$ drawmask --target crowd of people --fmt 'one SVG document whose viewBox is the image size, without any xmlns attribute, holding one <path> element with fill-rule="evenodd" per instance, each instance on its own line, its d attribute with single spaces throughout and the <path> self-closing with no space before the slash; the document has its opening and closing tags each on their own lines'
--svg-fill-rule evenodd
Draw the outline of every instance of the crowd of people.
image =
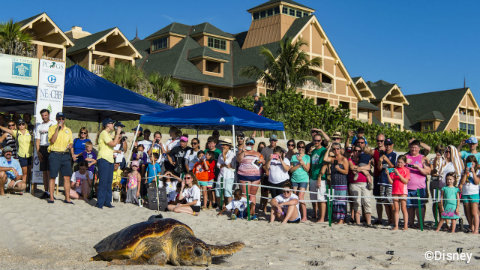
<svg viewBox="0 0 480 270">
<path fill-rule="evenodd" d="M 219 215 L 228 212 L 231 219 L 250 217 L 256 221 L 261 214 L 270 222 L 295 223 L 308 221 L 323 222 L 327 221 L 327 201 L 331 202 L 332 218 L 337 224 L 347 223 L 370 226 L 378 224 L 391 225 L 393 230 L 423 227 L 428 199 L 431 196 L 433 216 L 439 220 L 437 231 L 446 228 L 454 233 L 458 219 L 462 225 L 461 202 L 468 226 L 467 231 L 477 234 L 479 229 L 479 187 L 480 175 L 478 141 L 474 136 L 455 146 L 434 146 L 434 158 L 427 158 L 433 147 L 414 139 L 410 139 L 408 153 L 400 154 L 395 151 L 394 141 L 382 134 L 377 134 L 374 147 L 370 145 L 363 129 L 348 132 L 344 138 L 338 131 L 330 136 L 320 129 L 311 129 L 311 142 L 288 140 L 285 150 L 277 144 L 277 135 L 270 136 L 268 145 L 240 132 L 236 134 L 236 144 L 229 138 L 221 140 L 219 132 L 214 131 L 203 147 L 199 138 L 191 138 L 173 126 L 169 131 L 170 138 L 163 144 L 161 132 L 155 131 L 151 140 L 151 130 L 137 128 L 131 154 L 127 152 L 128 146 L 122 124 L 109 118 L 102 120 L 103 130 L 99 133 L 95 149 L 86 128 L 81 128 L 76 139 L 65 123 L 65 114 L 58 113 L 52 122 L 49 110 L 41 110 L 42 122 L 35 127 L 30 124 L 31 115 L 0 117 L 0 141 L 2 149 L 0 160 L 0 194 L 7 192 L 23 192 L 30 184 L 33 150 L 35 146 L 43 173 L 45 191 L 42 198 L 54 204 L 55 177 L 62 175 L 65 195 L 64 203 L 73 204 L 72 199 L 90 200 L 96 196 L 96 208 L 113 207 L 112 198 L 117 197 L 124 202 L 142 205 L 149 203 L 150 190 L 164 189 L 169 211 L 197 215 L 204 210 L 217 209 Z M 306 208 L 311 204 L 313 211 L 310 215 Z M 401 211 L 404 224 L 399 223 Z"/>
</svg>

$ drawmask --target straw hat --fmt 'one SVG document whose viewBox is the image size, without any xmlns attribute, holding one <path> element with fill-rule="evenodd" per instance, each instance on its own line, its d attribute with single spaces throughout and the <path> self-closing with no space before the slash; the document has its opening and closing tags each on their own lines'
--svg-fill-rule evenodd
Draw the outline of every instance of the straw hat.
<svg viewBox="0 0 480 270">
<path fill-rule="evenodd" d="M 228 138 L 224 138 L 226 139 L 220 141 L 220 143 L 219 141 L 220 145 L 228 145 L 232 146 L 232 139 Z"/>
<path fill-rule="evenodd" d="M 342 139 L 342 135 L 341 132 L 337 131 L 333 134 L 334 135 L 330 137 L 333 139 L 337 139 L 338 138 Z"/>
</svg>

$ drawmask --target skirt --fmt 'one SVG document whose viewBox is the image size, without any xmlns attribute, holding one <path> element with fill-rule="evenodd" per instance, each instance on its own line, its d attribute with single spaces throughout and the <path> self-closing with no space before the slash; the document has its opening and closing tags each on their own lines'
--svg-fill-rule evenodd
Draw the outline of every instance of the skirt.
<svg viewBox="0 0 480 270">
<path fill-rule="evenodd" d="M 334 199 L 332 203 L 332 205 L 333 219 L 340 220 L 344 220 L 347 212 L 347 197 L 346 199 L 348 187 L 347 185 L 331 185 L 334 190 Z"/>
<path fill-rule="evenodd" d="M 129 203 L 138 204 L 138 199 L 136 195 L 138 186 L 137 188 L 128 189 L 127 192 L 126 201 L 124 202 Z"/>
</svg>

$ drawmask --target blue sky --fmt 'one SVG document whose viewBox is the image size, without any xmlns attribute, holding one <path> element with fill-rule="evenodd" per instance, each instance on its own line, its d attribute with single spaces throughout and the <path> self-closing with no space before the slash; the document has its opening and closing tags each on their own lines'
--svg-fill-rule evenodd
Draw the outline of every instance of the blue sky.
<svg viewBox="0 0 480 270">
<path fill-rule="evenodd" d="M 464 76 L 476 98 L 480 103 L 480 30 L 479 1 L 460 1 L 456 2 L 441 0 L 432 1 L 422 0 L 409 0 L 397 1 L 375 0 L 366 1 L 352 0 L 297 0 L 299 2 L 316 10 L 315 14 L 345 65 L 351 76 L 362 76 L 367 80 L 375 81 L 381 79 L 398 84 L 405 94 L 409 94 L 463 87 Z M 236 33 L 248 30 L 250 23 L 250 15 L 246 10 L 267 0 L 209 0 L 143 1 L 109 0 L 59 1 L 18 0 L 14 1 L 3 1 L 0 11 L 0 22 L 10 19 L 21 20 L 45 11 L 63 31 L 68 31 L 73 25 L 80 26 L 92 33 L 116 26 L 130 39 L 135 36 L 136 27 L 138 27 L 139 37 L 143 38 L 174 21 L 189 24 L 209 22 L 227 32 Z"/>
</svg>

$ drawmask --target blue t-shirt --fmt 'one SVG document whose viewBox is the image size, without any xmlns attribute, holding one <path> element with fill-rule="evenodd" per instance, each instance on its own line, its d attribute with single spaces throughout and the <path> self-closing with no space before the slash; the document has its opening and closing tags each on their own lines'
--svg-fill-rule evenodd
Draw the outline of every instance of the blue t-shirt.
<svg viewBox="0 0 480 270">
<path fill-rule="evenodd" d="M 147 172 L 148 178 L 148 183 L 150 183 L 154 181 L 156 174 L 157 176 L 160 172 L 161 174 L 161 167 L 159 163 L 155 163 L 155 173 L 154 171 L 154 167 L 152 163 L 148 164 Z"/>
<path fill-rule="evenodd" d="M 86 142 L 90 142 L 90 139 L 82 139 L 76 138 L 73 142 L 73 144 L 74 154 L 77 155 L 85 151 L 85 144 Z"/>
<path fill-rule="evenodd" d="M 379 185 L 382 185 L 391 186 L 390 182 L 389 184 L 387 173 L 388 173 L 388 169 L 382 169 L 381 176 L 381 178 L 379 182 Z M 398 153 L 392 152 L 388 154 L 386 152 L 385 155 L 395 167 L 396 164 L 397 154 Z M 382 161 L 382 165 L 385 164 L 389 164 L 385 161 Z"/>
<path fill-rule="evenodd" d="M 471 155 L 474 155 L 476 158 L 478 163 L 480 163 L 480 152 L 478 153 L 473 154 L 469 151 L 461 151 L 460 154 L 461 154 L 461 158 L 464 160 L 466 160 L 467 157 Z"/>
<path fill-rule="evenodd" d="M 83 160 L 84 160 L 88 158 L 95 159 L 96 161 L 97 157 L 96 152 L 92 151 L 89 153 L 88 153 L 85 151 L 83 151 L 81 157 L 82 155 Z M 94 173 L 95 165 L 95 164 L 91 166 L 89 166 L 88 170 L 92 172 L 93 173 Z"/>
<path fill-rule="evenodd" d="M 363 163 L 364 164 L 368 164 L 372 158 L 372 156 L 368 154 L 364 153 L 361 153 L 359 157 L 359 164 Z"/>
<path fill-rule="evenodd" d="M 18 160 L 16 159 L 11 158 L 10 162 L 9 160 L 8 162 L 5 157 L 0 157 L 0 167 L 4 167 L 13 168 L 17 171 L 18 175 L 22 175 L 22 169 Z"/>
</svg>

